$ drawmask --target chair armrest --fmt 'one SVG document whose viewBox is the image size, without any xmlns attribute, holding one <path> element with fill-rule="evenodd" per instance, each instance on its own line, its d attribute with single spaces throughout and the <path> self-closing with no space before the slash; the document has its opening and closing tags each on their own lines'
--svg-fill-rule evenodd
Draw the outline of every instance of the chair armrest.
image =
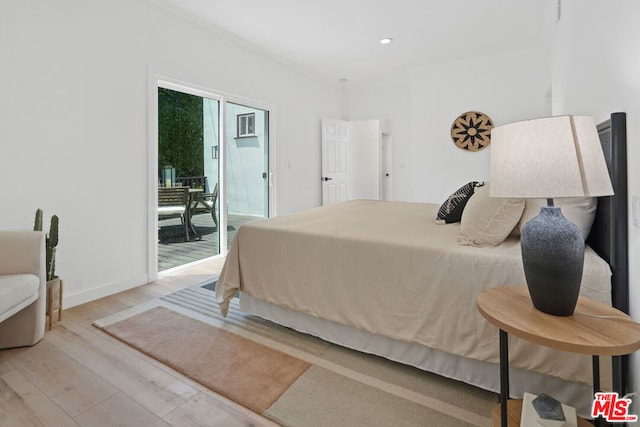
<svg viewBox="0 0 640 427">
<path fill-rule="evenodd" d="M 29 273 L 37 275 L 41 278 L 41 283 L 46 283 L 45 233 L 40 231 L 12 231 L 0 230 L 0 274 L 16 274 Z"/>
</svg>

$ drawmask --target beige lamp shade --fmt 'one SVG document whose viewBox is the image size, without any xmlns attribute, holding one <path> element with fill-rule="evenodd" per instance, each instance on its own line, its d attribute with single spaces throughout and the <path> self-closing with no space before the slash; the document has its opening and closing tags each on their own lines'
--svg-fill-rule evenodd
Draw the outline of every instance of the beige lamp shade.
<svg viewBox="0 0 640 427">
<path fill-rule="evenodd" d="M 612 195 L 613 191 L 596 126 L 592 117 L 584 116 L 558 116 L 517 122 L 493 128 L 490 161 L 490 197 L 525 198 L 594 197 Z"/>
</svg>

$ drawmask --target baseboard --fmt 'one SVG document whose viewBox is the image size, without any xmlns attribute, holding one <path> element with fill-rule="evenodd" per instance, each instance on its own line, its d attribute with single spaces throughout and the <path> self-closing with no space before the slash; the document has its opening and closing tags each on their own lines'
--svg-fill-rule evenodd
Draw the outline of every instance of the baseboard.
<svg viewBox="0 0 640 427">
<path fill-rule="evenodd" d="M 148 275 L 142 275 L 130 278 L 126 280 L 103 285 L 95 288 L 83 290 L 72 294 L 63 294 L 63 310 L 69 308 L 89 302 L 127 290 L 148 283 L 149 279 Z M 65 292 L 67 289 L 65 286 Z"/>
</svg>

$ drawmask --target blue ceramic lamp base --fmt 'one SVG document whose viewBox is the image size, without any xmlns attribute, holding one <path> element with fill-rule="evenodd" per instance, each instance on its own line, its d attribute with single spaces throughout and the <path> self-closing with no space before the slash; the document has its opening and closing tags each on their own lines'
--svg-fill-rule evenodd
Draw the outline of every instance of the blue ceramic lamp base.
<svg viewBox="0 0 640 427">
<path fill-rule="evenodd" d="M 573 314 L 578 298 L 582 279 L 585 243 L 580 229 L 572 222 L 565 218 L 559 207 L 553 206 L 553 202 L 549 198 L 549 206 L 542 207 L 540 213 L 525 224 L 521 233 L 521 248 L 525 275 L 529 291 L 534 307 L 543 312 L 554 315 L 563 316 L 569 316 Z"/>
</svg>

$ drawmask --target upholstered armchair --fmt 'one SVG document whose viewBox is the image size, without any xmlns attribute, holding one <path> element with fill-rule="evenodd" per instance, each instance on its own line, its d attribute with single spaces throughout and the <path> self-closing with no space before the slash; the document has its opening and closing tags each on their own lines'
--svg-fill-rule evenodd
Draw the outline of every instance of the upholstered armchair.
<svg viewBox="0 0 640 427">
<path fill-rule="evenodd" d="M 43 337 L 45 328 L 46 294 L 46 281 L 45 236 L 43 232 L 33 231 L 0 231 L 0 349 L 33 345 Z"/>
</svg>

